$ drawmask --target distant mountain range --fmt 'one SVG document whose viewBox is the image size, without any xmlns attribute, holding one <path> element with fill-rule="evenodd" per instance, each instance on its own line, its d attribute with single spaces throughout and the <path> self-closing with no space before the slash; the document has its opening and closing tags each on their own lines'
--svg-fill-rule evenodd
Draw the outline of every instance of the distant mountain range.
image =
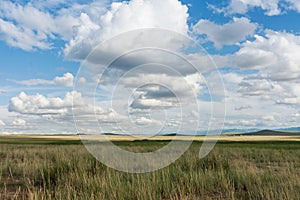
<svg viewBox="0 0 300 200">
<path fill-rule="evenodd" d="M 262 130 L 260 131 L 247 133 L 239 134 L 237 135 L 257 136 L 300 136 L 300 132 L 292 131 L 288 131 L 272 130 Z"/>
<path fill-rule="evenodd" d="M 254 129 L 223 129 L 221 132 L 221 134 L 234 133 L 246 133 L 259 131 L 261 129 L 256 129 L 252 128 Z M 198 130 L 197 135 L 214 135 L 219 132 L 215 131 L 217 130 L 212 130 L 208 131 L 199 131 Z"/>
<path fill-rule="evenodd" d="M 289 127 L 291 128 L 286 128 L 276 129 L 278 130 L 287 131 L 291 131 L 300 132 L 300 127 Z"/>
<path fill-rule="evenodd" d="M 254 135 L 267 136 L 300 136 L 300 127 L 291 127 L 289 128 L 284 128 L 272 129 L 267 129 L 263 130 L 255 128 L 251 129 L 225 129 L 221 131 L 221 134 L 224 135 L 232 134 L 233 135 L 251 135 L 256 136 Z M 218 132 L 214 130 L 210 130 L 212 131 L 199 131 L 195 134 L 197 135 L 214 135 Z M 174 132 L 174 133 L 161 134 L 157 134 L 157 136 L 184 136 L 193 135 L 191 134 L 179 134 Z M 113 136 L 131 136 L 127 134 L 110 133 L 102 133 L 102 135 Z M 78 135 L 86 135 L 83 133 L 78 133 Z"/>
<path fill-rule="evenodd" d="M 273 133 L 276 135 L 280 134 L 282 135 L 286 135 L 289 133 L 291 133 L 293 136 L 295 132 L 299 134 L 300 132 L 300 127 L 291 127 L 289 128 L 284 128 L 268 129 L 264 129 L 264 130 L 256 128 L 248 129 L 226 129 L 222 130 L 221 134 L 226 134 L 230 133 L 235 134 L 243 134 L 250 135 L 254 133 L 260 133 L 258 134 L 266 133 L 266 131 L 269 131 L 269 136 L 272 132 Z M 207 132 L 205 131 L 198 131 L 198 135 L 214 134 L 217 132 L 212 130 L 212 131 Z"/>
</svg>

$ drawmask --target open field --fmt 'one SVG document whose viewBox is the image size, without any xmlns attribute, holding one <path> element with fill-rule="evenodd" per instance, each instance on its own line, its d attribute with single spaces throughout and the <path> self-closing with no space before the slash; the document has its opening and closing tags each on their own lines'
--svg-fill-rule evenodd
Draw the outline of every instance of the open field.
<svg viewBox="0 0 300 200">
<path fill-rule="evenodd" d="M 53 137 L 47 136 L 1 136 L 0 141 L 0 199 L 129 199 L 266 199 L 300 199 L 300 142 L 295 138 L 291 142 L 289 138 L 283 141 L 266 138 L 258 140 L 256 136 L 249 142 L 247 137 L 242 140 L 236 141 L 221 140 L 210 154 L 203 159 L 197 158 L 202 141 L 195 141 L 184 155 L 174 163 L 167 167 L 152 173 L 140 174 L 132 174 L 116 171 L 105 166 L 99 162 L 89 154 L 77 136 L 57 136 Z M 168 143 L 159 138 L 151 141 L 119 141 L 115 139 L 116 144 L 131 151 L 139 151 L 156 149 Z M 225 136 L 237 138 L 242 136 Z"/>
<path fill-rule="evenodd" d="M 187 140 L 202 141 L 206 140 L 211 141 L 209 140 L 215 141 L 213 140 L 224 141 L 300 141 L 300 136 L 265 136 L 233 135 L 223 135 L 218 137 L 216 136 L 194 136 L 196 137 L 190 136 L 163 136 L 145 137 L 137 136 L 139 137 L 127 136 L 121 136 L 117 135 L 113 136 L 107 136 L 101 135 L 97 136 L 93 135 L 94 136 L 85 135 L 81 136 L 75 135 L 0 135 L 0 143 L 22 143 L 20 144 L 29 143 L 34 143 L 53 144 L 66 142 L 67 143 L 73 143 L 75 144 L 80 143 L 81 139 L 88 140 L 105 141 L 103 140 L 118 141 L 136 141 L 141 140 L 158 141 L 181 140 Z"/>
</svg>

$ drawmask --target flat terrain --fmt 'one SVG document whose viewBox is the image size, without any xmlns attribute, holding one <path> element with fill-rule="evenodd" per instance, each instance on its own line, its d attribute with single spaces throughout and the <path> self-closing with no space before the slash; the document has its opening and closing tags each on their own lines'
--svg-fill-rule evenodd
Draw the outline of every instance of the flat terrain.
<svg viewBox="0 0 300 200">
<path fill-rule="evenodd" d="M 99 162 L 92 156 L 88 152 L 82 144 L 79 136 L 7 136 L 0 136 L 0 199 L 129 199 L 210 199 L 300 199 L 300 145 L 299 138 L 295 137 L 235 136 L 222 136 L 211 153 L 203 159 L 198 158 L 199 151 L 204 137 L 197 137 L 195 141 L 183 156 L 166 168 L 154 172 L 143 174 L 132 174 L 116 171 L 107 167 Z M 136 140 L 132 137 L 122 138 L 118 136 L 109 136 L 114 137 L 114 143 L 124 149 L 135 152 L 148 152 L 159 148 L 167 144 L 172 137 L 155 137 L 147 141 L 142 139 Z"/>
<path fill-rule="evenodd" d="M 131 136 L 122 136 L 118 135 L 108 136 L 101 135 L 97 136 L 83 135 L 82 136 L 76 135 L 0 135 L 0 143 L 21 143 L 19 144 L 29 143 L 57 144 L 61 143 L 75 143 L 73 144 L 81 143 L 81 139 L 84 140 L 90 140 L 103 141 L 107 140 L 114 141 L 137 141 L 142 140 L 157 141 L 184 140 L 188 140 L 201 141 L 208 140 L 216 141 L 214 140 L 223 141 L 300 141 L 300 136 L 285 136 L 281 135 L 269 136 L 261 135 L 263 136 L 257 135 L 233 135 L 227 134 L 229 135 L 215 136 L 171 136 L 161 136 L 147 137 L 135 136 L 137 137 Z"/>
</svg>

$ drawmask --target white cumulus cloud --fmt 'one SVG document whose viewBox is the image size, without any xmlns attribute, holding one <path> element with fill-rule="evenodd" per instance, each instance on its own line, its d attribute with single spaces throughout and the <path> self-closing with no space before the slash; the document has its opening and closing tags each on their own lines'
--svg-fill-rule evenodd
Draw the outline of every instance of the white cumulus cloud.
<svg viewBox="0 0 300 200">
<path fill-rule="evenodd" d="M 280 0 L 231 0 L 228 6 L 224 8 L 217 8 L 213 6 L 214 9 L 219 12 L 223 12 L 227 14 L 233 14 L 238 13 L 243 14 L 247 13 L 249 9 L 251 9 L 255 7 L 259 7 L 264 10 L 266 15 L 270 16 L 277 15 L 281 14 L 281 10 L 278 4 L 279 4 Z"/>
<path fill-rule="evenodd" d="M 66 73 L 61 77 L 55 77 L 53 81 L 54 83 L 55 84 L 60 86 L 71 87 L 73 86 L 74 76 L 70 73 Z"/>
<path fill-rule="evenodd" d="M 119 34 L 132 30 L 146 28 L 162 28 L 178 32 L 182 34 L 187 34 L 188 30 L 187 20 L 189 15 L 187 14 L 188 8 L 179 1 L 175 0 L 167 0 L 163 1 L 157 0 L 131 0 L 133 1 L 113 2 L 108 10 L 96 21 L 92 20 L 92 16 L 82 13 L 80 17 L 81 25 L 76 27 L 73 39 L 66 45 L 65 51 L 64 49 L 66 57 L 73 59 L 84 59 L 92 49 L 94 47 L 100 43 Z M 123 43 L 134 42 L 134 40 L 130 41 L 123 41 Z"/>
<path fill-rule="evenodd" d="M 19 118 L 15 119 L 12 123 L 12 125 L 17 126 L 25 126 L 26 125 L 26 121 L 24 119 Z"/>
<path fill-rule="evenodd" d="M 0 126 L 5 126 L 6 125 L 1 119 L 0 122 Z"/>
<path fill-rule="evenodd" d="M 51 45 L 46 42 L 45 43 L 46 37 L 44 35 L 40 34 L 38 35 L 34 33 L 34 31 L 25 27 L 19 27 L 14 24 L 11 22 L 6 21 L 0 18 L 0 39 L 6 41 L 7 44 L 11 46 L 20 48 L 27 51 L 32 50 L 35 48 L 44 49 L 50 49 Z"/>
<path fill-rule="evenodd" d="M 212 41 L 215 45 L 218 48 L 220 48 L 224 45 L 232 45 L 237 44 L 242 41 L 246 39 L 248 35 L 249 36 L 253 35 L 255 30 L 257 29 L 258 25 L 254 23 L 251 23 L 249 19 L 243 17 L 241 18 L 236 18 L 234 17 L 232 22 L 222 25 L 215 24 L 215 23 L 208 20 L 202 20 L 204 19 L 199 20 L 197 24 L 193 26 L 193 31 L 198 34 L 203 34 L 207 35 L 208 40 Z"/>
<path fill-rule="evenodd" d="M 73 98 L 76 98 L 76 101 L 74 101 L 74 106 L 83 104 L 83 101 L 80 94 L 74 91 L 75 92 L 68 92 L 64 98 L 48 98 L 40 94 L 38 94 L 30 96 L 23 92 L 21 92 L 18 96 L 11 98 L 9 105 L 9 111 L 12 112 L 16 112 L 21 114 L 38 115 L 62 115 L 71 114 L 71 110 L 73 105 Z"/>
<path fill-rule="evenodd" d="M 59 6 L 63 2 L 36 1 L 32 0 L 24 3 L 8 1 L 9 0 L 4 0 L 0 2 L 0 39 L 5 41 L 11 46 L 20 48 L 27 51 L 30 51 L 38 49 L 48 49 L 52 48 L 52 40 L 58 40 L 69 41 L 72 37 L 74 29 L 82 23 L 78 17 L 80 16 L 81 12 L 92 15 L 96 18 L 105 8 L 106 3 L 101 3 L 100 1 L 89 4 L 80 4 L 74 1 L 65 1 L 63 7 Z"/>
<path fill-rule="evenodd" d="M 222 12 L 226 14 L 246 14 L 249 10 L 257 8 L 259 8 L 263 10 L 267 16 L 274 16 L 278 15 L 285 14 L 286 11 L 294 10 L 298 12 L 300 12 L 300 5 L 299 0 L 231 0 L 228 6 L 221 8 L 217 7 L 219 6 L 210 5 L 208 6 L 218 12 Z"/>
<path fill-rule="evenodd" d="M 42 85 L 54 85 L 66 87 L 73 87 L 74 76 L 70 73 L 65 73 L 64 75 L 60 77 L 60 76 L 55 77 L 53 80 L 36 79 L 32 79 L 19 81 L 13 81 L 19 84 L 27 86 Z"/>
<path fill-rule="evenodd" d="M 265 36 L 256 35 L 254 41 L 248 41 L 242 45 L 242 48 L 234 54 L 233 61 L 236 66 L 242 68 L 254 68 L 260 70 L 263 74 L 267 75 L 270 79 L 278 81 L 295 80 L 300 78 L 300 59 L 299 55 L 300 49 L 300 36 L 295 35 L 290 33 L 282 32 L 276 32 L 271 30 L 267 30 Z"/>
<path fill-rule="evenodd" d="M 290 3 L 290 8 L 289 6 L 290 9 L 298 11 L 300 14 L 300 1 L 298 0 L 288 0 L 286 1 Z"/>
</svg>

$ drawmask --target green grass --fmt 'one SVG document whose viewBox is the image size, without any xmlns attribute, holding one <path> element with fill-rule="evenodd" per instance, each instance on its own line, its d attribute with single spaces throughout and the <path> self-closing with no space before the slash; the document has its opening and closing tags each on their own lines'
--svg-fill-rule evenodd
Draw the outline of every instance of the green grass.
<svg viewBox="0 0 300 200">
<path fill-rule="evenodd" d="M 22 138 L 12 137 L 3 137 L 3 135 L 0 139 L 0 145 L 3 144 L 35 144 L 42 145 L 40 144 L 47 145 L 71 145 L 82 144 L 81 140 L 80 139 L 76 140 L 69 140 L 57 139 L 39 138 L 34 138 L 30 137 L 28 138 L 20 137 Z"/>
<path fill-rule="evenodd" d="M 201 142 L 194 142 L 187 152 L 179 159 L 168 167 L 154 172 L 143 174 L 132 174 L 116 171 L 105 166 L 90 155 L 82 144 L 71 141 L 45 141 L 41 143 L 29 140 L 26 144 L 8 142 L 2 141 L 0 145 L 0 199 L 127 199 L 231 199 L 300 199 L 300 142 L 219 142 L 211 153 L 203 159 L 199 160 L 198 155 Z M 114 142 L 121 147 L 133 151 L 146 151 L 159 148 L 169 141 L 136 141 L 134 142 Z"/>
</svg>

